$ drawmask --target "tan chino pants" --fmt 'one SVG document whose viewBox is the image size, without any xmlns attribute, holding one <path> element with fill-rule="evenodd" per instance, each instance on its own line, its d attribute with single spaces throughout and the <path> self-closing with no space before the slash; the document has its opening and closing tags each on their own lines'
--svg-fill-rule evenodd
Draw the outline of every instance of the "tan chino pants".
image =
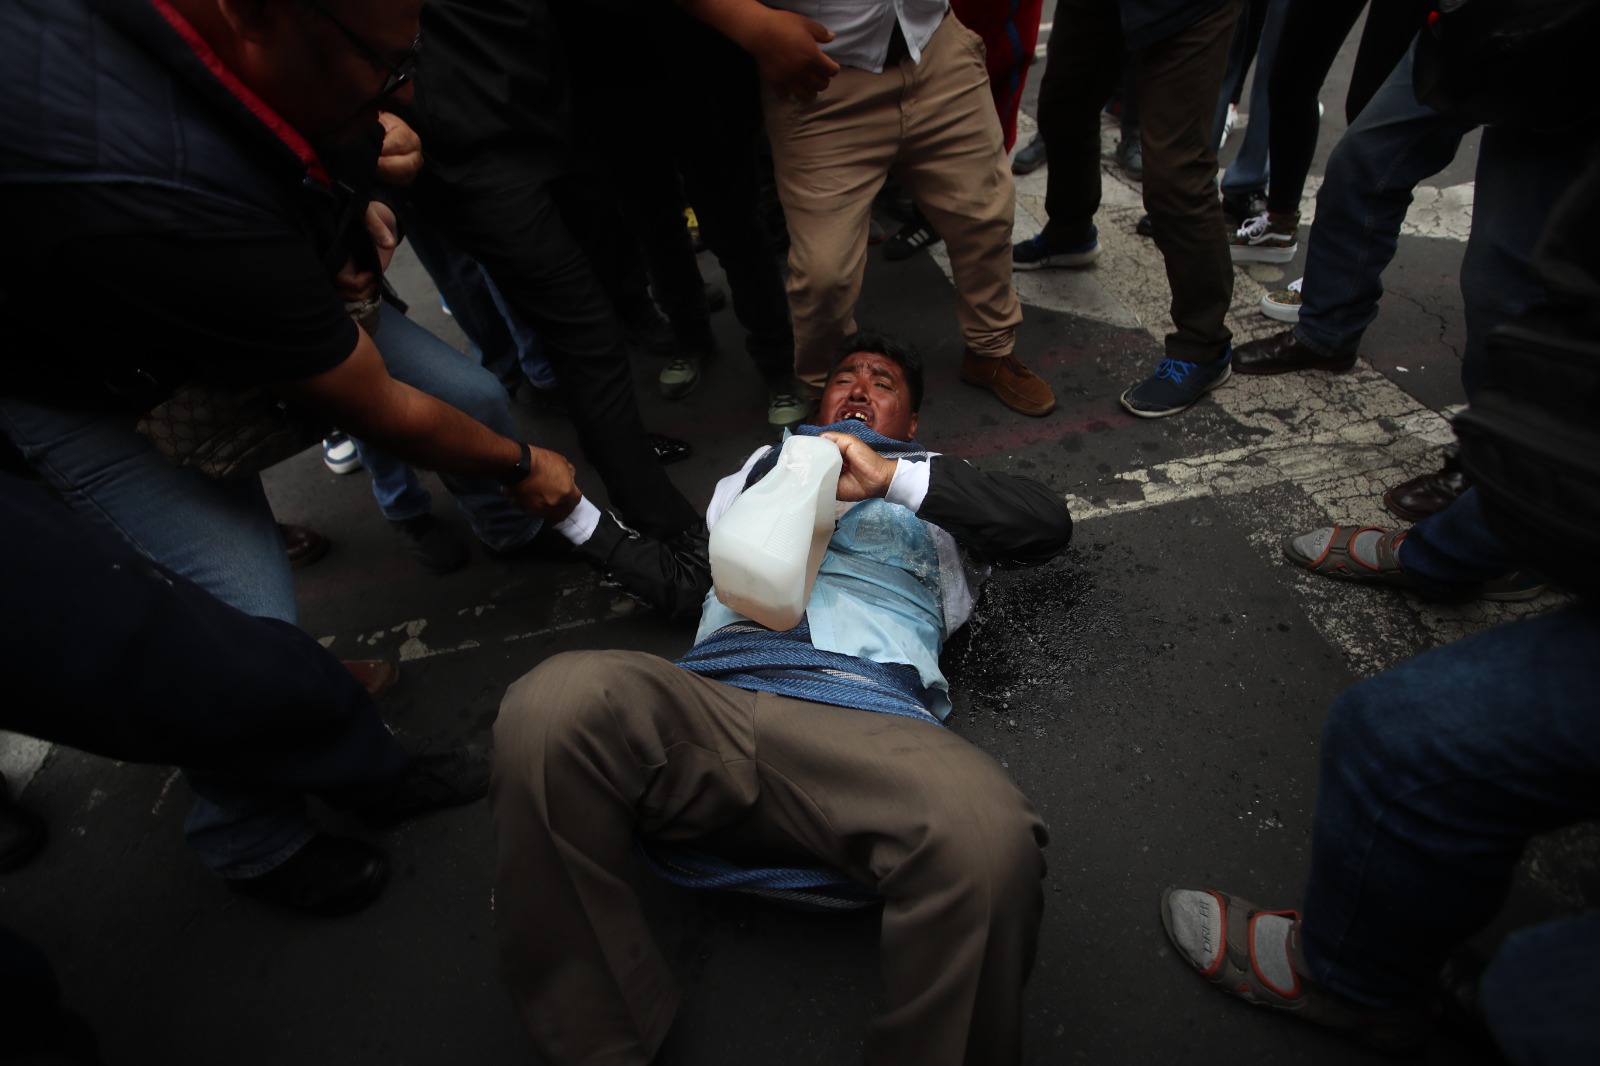
<svg viewBox="0 0 1600 1066">
<path fill-rule="evenodd" d="M 981 358 L 1011 355 L 1022 309 L 1012 286 L 1011 245 L 1015 194 L 985 65 L 982 41 L 948 13 L 925 47 L 919 63 L 905 57 L 879 74 L 845 66 L 813 103 L 780 99 L 766 87 L 764 103 L 779 192 L 791 239 L 788 293 L 794 326 L 796 375 L 812 392 L 819 392 L 837 356 L 839 342 L 856 328 L 854 316 L 865 270 L 867 229 L 873 198 L 892 172 L 945 242 L 953 271 L 959 324 L 967 347 Z"/>
<path fill-rule="evenodd" d="M 642 652 L 570 652 L 551 659 L 510 687 L 496 725 L 492 796 L 499 851 L 495 896 L 502 965 L 514 1000 L 542 1059 L 553 1066 L 643 1066 L 659 1046 L 674 1018 L 678 989 L 628 879 L 635 831 L 659 841 L 696 841 L 724 852 L 742 847 L 839 870 L 884 896 L 881 948 L 887 1003 L 868 1033 L 868 1058 L 875 1064 L 1017 1063 L 1023 986 L 1032 963 L 1042 908 L 1044 826 L 1028 800 L 992 758 L 949 731 L 929 722 L 748 692 L 703 678 Z M 774 958 L 773 993 L 786 987 Z"/>
</svg>

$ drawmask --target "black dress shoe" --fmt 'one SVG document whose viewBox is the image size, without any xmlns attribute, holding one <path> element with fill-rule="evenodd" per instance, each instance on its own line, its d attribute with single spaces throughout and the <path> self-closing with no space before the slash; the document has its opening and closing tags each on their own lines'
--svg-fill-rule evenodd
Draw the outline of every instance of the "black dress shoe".
<svg viewBox="0 0 1600 1066">
<path fill-rule="evenodd" d="M 1331 358 L 1325 357 L 1299 342 L 1293 330 L 1289 329 L 1269 337 L 1243 343 L 1235 346 L 1232 359 L 1234 372 L 1245 374 L 1269 375 L 1308 369 L 1336 372 L 1347 371 L 1355 365 L 1356 353 Z"/>
<path fill-rule="evenodd" d="M 407 519 L 390 521 L 391 528 L 405 539 L 409 556 L 421 567 L 434 574 L 448 574 L 465 566 L 470 558 L 470 553 L 464 540 L 449 528 L 437 522 L 429 512 Z"/>
<path fill-rule="evenodd" d="M 1045 143 L 1041 134 L 1035 133 L 1029 142 L 1016 153 L 1011 165 L 1012 172 L 1016 175 L 1025 175 L 1034 171 L 1045 165 L 1047 161 L 1047 152 Z"/>
<path fill-rule="evenodd" d="M 392 789 L 377 801 L 362 805 L 357 812 L 368 828 L 383 829 L 418 815 L 449 807 L 470 804 L 486 796 L 490 777 L 490 757 L 488 747 L 468 744 L 439 753 L 419 752 L 413 755 L 411 763 Z"/>
<path fill-rule="evenodd" d="M 1392 513 L 1410 522 L 1417 522 L 1448 507 L 1471 486 L 1470 480 L 1461 468 L 1458 454 L 1447 455 L 1442 469 L 1412 478 L 1385 491 L 1383 498 L 1384 507 Z"/>
<path fill-rule="evenodd" d="M 572 554 L 573 544 L 556 529 L 554 523 L 545 521 L 532 539 L 514 548 L 498 549 L 486 544 L 482 544 L 483 553 L 491 559 L 499 561 L 534 560 L 543 561 L 562 561 Z"/>
<path fill-rule="evenodd" d="M 298 525 L 278 523 L 278 527 L 290 565 L 297 568 L 307 566 L 317 561 L 329 551 L 330 543 L 327 539 L 312 529 Z"/>
<path fill-rule="evenodd" d="M 647 434 L 652 449 L 659 461 L 664 464 L 675 462 L 686 458 L 692 453 L 692 447 L 689 442 L 679 439 L 655 433 Z"/>
<path fill-rule="evenodd" d="M 266 874 L 250 878 L 227 880 L 231 890 L 284 908 L 315 916 L 333 916 L 351 913 L 368 905 L 381 894 L 389 873 L 389 859 L 383 850 L 358 840 L 319 832 L 287 860 Z"/>
</svg>

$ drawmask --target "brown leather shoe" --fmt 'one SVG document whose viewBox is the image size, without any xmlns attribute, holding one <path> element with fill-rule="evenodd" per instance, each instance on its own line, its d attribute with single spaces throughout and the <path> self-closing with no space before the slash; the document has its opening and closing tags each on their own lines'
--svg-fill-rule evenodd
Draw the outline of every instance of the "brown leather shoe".
<svg viewBox="0 0 1600 1066">
<path fill-rule="evenodd" d="M 963 354 L 960 378 L 965 383 L 991 391 L 1009 408 L 1022 414 L 1034 417 L 1048 415 L 1056 407 L 1056 400 L 1049 385 L 1025 366 L 1013 355 L 996 358 L 978 356 L 968 349 Z"/>
<path fill-rule="evenodd" d="M 356 679 L 364 685 L 374 699 L 378 699 L 394 688 L 398 680 L 399 670 L 397 665 L 387 660 L 365 660 L 343 661 L 343 664 Z"/>
<path fill-rule="evenodd" d="M 298 525 L 278 523 L 278 527 L 290 565 L 299 568 L 315 563 L 326 554 L 330 546 L 330 542 L 314 530 Z"/>
<path fill-rule="evenodd" d="M 1273 336 L 1236 345 L 1233 352 L 1232 363 L 1234 371 L 1241 374 L 1268 375 L 1310 369 L 1332 372 L 1343 372 L 1352 368 L 1356 360 L 1356 353 L 1329 359 L 1300 343 L 1291 328 Z"/>
<path fill-rule="evenodd" d="M 1392 513 L 1410 522 L 1417 522 L 1448 507 L 1471 486 L 1471 482 L 1460 466 L 1459 456 L 1448 455 L 1441 469 L 1408 480 L 1385 491 L 1383 498 L 1384 507 Z"/>
</svg>

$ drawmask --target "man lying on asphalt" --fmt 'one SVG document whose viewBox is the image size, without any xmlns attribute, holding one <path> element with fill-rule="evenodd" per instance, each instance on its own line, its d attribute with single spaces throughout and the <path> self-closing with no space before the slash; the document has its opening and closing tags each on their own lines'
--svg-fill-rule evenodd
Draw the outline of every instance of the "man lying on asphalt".
<svg viewBox="0 0 1600 1066">
<path fill-rule="evenodd" d="M 1044 825 L 1030 803 L 993 759 L 939 724 L 951 705 L 937 657 L 945 638 L 966 621 L 987 568 L 1040 566 L 1065 548 L 1072 530 L 1065 501 L 1037 481 L 980 470 L 927 450 L 915 440 L 923 381 L 916 355 L 886 337 L 848 337 L 821 399 L 822 426 L 798 430 L 836 443 L 842 454 L 839 517 L 803 620 L 788 633 L 769 630 L 730 610 L 707 589 L 704 567 L 682 566 L 675 593 L 622 572 L 617 578 L 644 597 L 703 595 L 704 608 L 695 646 L 675 664 L 641 652 L 589 651 L 551 657 L 509 689 L 497 722 L 493 798 L 499 846 L 496 897 L 504 973 L 543 1062 L 556 1063 L 648 1063 L 673 1023 L 678 991 L 628 881 L 635 833 L 660 844 L 685 842 L 722 856 L 824 865 L 881 894 L 886 1009 L 868 1033 L 869 1060 L 876 1063 L 1018 1062 L 1023 991 L 1032 962 L 1042 907 Z M 764 446 L 718 487 L 706 518 L 713 527 L 737 496 L 776 464 L 778 450 Z"/>
</svg>

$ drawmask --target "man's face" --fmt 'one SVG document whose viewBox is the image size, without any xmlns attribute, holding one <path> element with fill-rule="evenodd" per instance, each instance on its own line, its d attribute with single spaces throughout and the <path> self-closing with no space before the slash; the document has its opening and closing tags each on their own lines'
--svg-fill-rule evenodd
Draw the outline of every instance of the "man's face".
<svg viewBox="0 0 1600 1066">
<path fill-rule="evenodd" d="M 283 10 L 257 55 L 258 92 L 297 130 L 313 142 L 340 135 L 355 127 L 375 121 L 378 107 L 388 100 L 408 100 L 412 90 L 409 82 L 387 98 L 382 91 L 396 69 L 409 68 L 418 34 L 418 18 L 422 0 L 285 0 Z"/>
<path fill-rule="evenodd" d="M 820 423 L 826 425 L 849 420 L 859 420 L 884 436 L 900 440 L 910 440 L 916 432 L 918 417 L 911 407 L 910 390 L 900 366 L 893 360 L 879 353 L 862 352 L 849 355 L 833 372 L 821 397 Z"/>
</svg>

